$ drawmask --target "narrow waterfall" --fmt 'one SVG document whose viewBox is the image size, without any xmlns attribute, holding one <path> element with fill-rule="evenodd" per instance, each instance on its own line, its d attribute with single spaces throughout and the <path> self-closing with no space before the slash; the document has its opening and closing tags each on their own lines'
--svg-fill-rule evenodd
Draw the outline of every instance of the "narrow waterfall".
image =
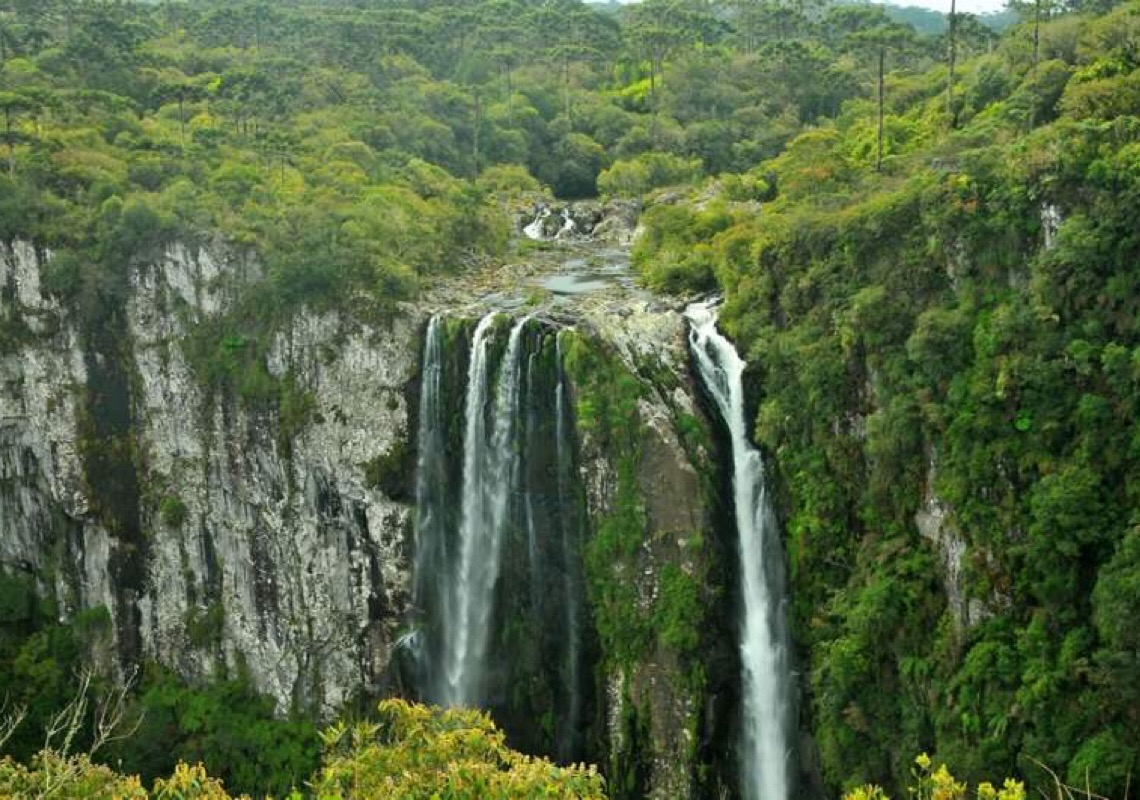
<svg viewBox="0 0 1140 800">
<path fill-rule="evenodd" d="M 578 231 L 576 223 L 570 214 L 569 210 L 564 210 L 562 213 L 563 224 L 555 236 L 556 239 L 562 239 L 574 236 Z"/>
<path fill-rule="evenodd" d="M 433 317 L 426 332 L 420 390 L 414 600 L 417 616 L 405 645 L 416 655 L 419 692 L 430 703 L 486 707 L 520 747 L 571 761 L 582 757 L 586 739 L 581 727 L 592 699 L 584 657 L 581 547 L 584 534 L 584 498 L 577 469 L 573 414 L 554 328 L 528 317 L 512 321 L 507 335 L 504 315 L 491 313 L 476 323 Z"/>
<path fill-rule="evenodd" d="M 449 499 L 447 494 L 446 415 L 443 394 L 443 318 L 435 314 L 429 321 L 426 332 L 421 372 L 416 491 L 416 520 L 417 544 L 413 569 L 414 606 L 421 609 L 431 602 L 430 598 L 438 598 L 445 603 L 450 600 L 448 577 L 439 566 L 448 563 L 445 515 Z M 421 673 L 427 670 L 424 636 L 418 628 L 405 638 Z M 450 617 L 450 609 L 442 608 L 443 616 Z"/>
<path fill-rule="evenodd" d="M 539 210 L 534 220 L 522 229 L 525 235 L 532 240 L 541 240 L 545 238 L 543 222 L 553 214 L 548 207 L 542 206 Z"/>
<path fill-rule="evenodd" d="M 690 324 L 690 346 L 702 383 L 716 404 L 730 435 L 733 467 L 732 483 L 737 531 L 743 613 L 740 635 L 740 653 L 742 665 L 743 720 L 739 756 L 741 768 L 741 795 L 748 800 L 788 800 L 791 791 L 790 762 L 791 687 L 784 602 L 783 555 L 776 519 L 768 494 L 761 455 L 751 443 L 745 414 L 742 376 L 745 364 L 731 343 L 717 331 L 715 302 L 692 304 L 685 312 Z"/>
</svg>

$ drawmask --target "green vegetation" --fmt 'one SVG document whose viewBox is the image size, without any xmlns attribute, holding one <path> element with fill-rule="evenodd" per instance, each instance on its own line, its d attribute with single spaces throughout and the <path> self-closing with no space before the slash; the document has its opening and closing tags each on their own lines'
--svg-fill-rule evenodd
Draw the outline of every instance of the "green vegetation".
<svg viewBox="0 0 1140 800">
<path fill-rule="evenodd" d="M 173 770 L 178 761 L 201 762 L 236 791 L 283 796 L 295 785 L 300 785 L 318 766 L 319 743 L 313 722 L 301 719 L 276 719 L 271 701 L 255 692 L 248 681 L 240 678 L 198 688 L 188 686 L 157 667 L 147 670 L 126 703 L 121 732 L 133 734 L 95 754 L 97 758 L 150 781 Z M 33 579 L 21 574 L 9 575 L 0 571 L 0 714 L 0 750 L 7 758 L 0 762 L 0 796 L 37 796 L 20 790 L 31 773 L 69 774 L 73 766 L 64 753 L 39 753 L 56 718 L 82 690 L 84 662 L 100 663 L 110 653 L 110 615 L 102 606 L 78 614 L 70 624 L 60 624 L 55 607 L 40 600 Z M 112 686 L 100 677 L 89 678 L 87 706 L 68 745 L 75 754 L 92 746 L 95 716 L 112 696 Z M 77 764 L 85 782 L 65 796 L 107 797 L 119 777 L 85 762 Z M 215 603 L 187 624 L 191 635 L 215 641 L 221 621 L 221 607 Z M 25 712 L 21 723 L 5 737 L 5 716 L 18 708 Z M 53 747 L 62 746 L 62 737 L 57 735 Z"/>
<path fill-rule="evenodd" d="M 544 797 L 568 800 L 604 800 L 604 782 L 592 767 L 558 767 L 546 760 L 527 757 L 506 747 L 503 736 L 486 715 L 473 711 L 427 708 L 391 699 L 380 704 L 378 722 L 338 723 L 320 735 L 324 752 L 320 768 L 304 784 L 288 782 L 281 773 L 273 784 L 258 785 L 257 797 L 274 790 L 279 797 L 384 798 L 407 800 Z M 116 771 L 92 762 L 88 756 L 44 749 L 25 766 L 7 757 L 0 759 L 0 795 L 16 797 L 119 798 L 145 800 L 230 800 L 225 786 L 232 784 L 197 762 L 193 767 L 181 759 L 166 777 L 154 778 L 151 792 L 125 767 Z M 240 771 L 244 765 L 231 763 L 229 769 Z"/>
<path fill-rule="evenodd" d="M 1061 780 L 1110 796 L 1123 796 L 1140 753 L 1135 707 L 1137 581 L 1135 491 L 1140 473 L 1135 442 L 1137 324 L 1135 211 L 1139 197 L 1140 108 L 1130 87 L 1140 78 L 1135 52 L 1140 6 L 1128 3 L 1107 13 L 1070 13 L 1041 21 L 1035 48 L 1032 23 L 1012 30 L 990 54 L 960 53 L 948 108 L 947 67 L 923 56 L 890 59 L 883 83 L 872 69 L 856 74 L 870 99 L 847 99 L 832 119 L 791 139 L 781 153 L 748 170 L 771 188 L 760 215 L 734 195 L 733 179 L 723 177 L 691 193 L 691 200 L 650 207 L 634 257 L 647 283 L 676 292 L 719 288 L 727 297 L 723 322 L 759 369 L 755 436 L 774 458 L 786 520 L 795 634 L 810 667 L 809 704 L 826 779 L 835 787 L 875 782 L 901 793 L 909 778 L 898 754 L 928 749 L 958 766 L 971 782 L 992 774 L 1020 774 L 1053 785 L 1036 763 L 1059 767 Z M 944 547 L 919 536 L 914 516 L 935 497 L 942 507 L 941 537 L 960 536 L 967 550 L 948 572 Z M 885 87 L 880 158 L 877 131 L 879 86 Z"/>
<path fill-rule="evenodd" d="M 922 800 L 964 800 L 968 797 L 966 784 L 956 780 L 944 763 L 935 768 L 930 757 L 924 753 L 915 758 L 915 766 L 911 770 L 912 782 L 908 790 L 909 796 Z M 985 780 L 978 784 L 974 796 L 979 800 L 1026 800 L 1026 790 L 1021 782 L 1007 778 L 1000 788 Z M 891 800 L 880 787 L 873 785 L 864 785 L 844 794 L 844 800 Z M 1072 797 L 1075 790 L 1056 781 L 1057 797 Z"/>
<path fill-rule="evenodd" d="M 41 277 L 81 326 L 91 379 L 79 444 L 96 514 L 122 543 L 123 598 L 142 585 L 145 560 L 131 431 L 125 312 L 132 271 L 177 241 L 193 247 L 221 241 L 232 258 L 219 281 L 233 298 L 222 317 L 202 321 L 182 307 L 186 355 L 204 383 L 279 415 L 282 453 L 311 417 L 314 402 L 295 376 L 271 374 L 266 361 L 273 339 L 300 308 L 348 308 L 380 319 L 430 277 L 505 253 L 508 211 L 547 187 L 558 196 L 639 195 L 649 206 L 633 258 L 646 284 L 665 291 L 725 293 L 724 324 L 758 368 L 755 437 L 771 457 L 787 534 L 793 624 L 805 671 L 807 717 L 832 789 L 876 782 L 898 794 L 912 779 L 901 754 L 930 749 L 975 781 L 985 774 L 1034 775 L 1036 758 L 1104 795 L 1122 795 L 1140 764 L 1140 614 L 1140 431 L 1136 208 L 1140 192 L 1140 5 L 1099 0 L 1016 5 L 1022 21 L 1001 35 L 964 13 L 927 36 L 897 21 L 915 17 L 870 6 L 657 0 L 606 10 L 577 3 L 253 0 L 168 3 L 0 0 L 0 242 L 25 239 L 54 254 Z M 638 383 L 612 354 L 572 338 L 565 353 L 579 394 L 578 425 L 614 458 L 616 493 L 586 552 L 588 588 L 605 659 L 624 666 L 657 643 L 687 654 L 698 640 L 699 577 L 666 568 L 657 607 L 647 608 L 629 576 L 646 533 L 639 477 Z M 101 624 L 60 626 L 57 608 L 39 597 L 55 581 L 4 567 L 0 583 L 0 691 L 29 706 L 29 718 L 7 745 L 18 758 L 32 758 L 49 714 L 68 698 L 74 667 L 107 637 Z M 173 726 L 154 737 L 194 760 L 232 748 L 271 755 L 267 772 L 217 772 L 237 786 L 286 792 L 316 758 L 310 733 L 268 723 L 269 709 L 251 702 L 256 722 L 230 712 L 248 686 L 184 690 L 152 677 L 142 690 Z M 368 464 L 368 481 L 396 497 L 402 451 Z M 186 622 L 197 644 L 216 640 L 225 610 L 207 605 Z M 4 310 L 0 350 L 18 346 L 37 330 Z M 939 511 L 941 544 L 920 537 L 914 517 L 920 509 Z M 157 509 L 168 527 L 185 524 L 185 507 L 171 495 Z M 617 774 L 632 787 L 641 768 L 636 749 Z M 629 739 L 645 736 L 643 716 L 626 707 Z M 944 545 L 959 536 L 966 550 L 948 571 Z M 391 742 L 365 740 L 369 760 Z M 149 780 L 174 766 L 138 766 Z M 434 726 L 414 714 L 399 725 Z M 474 739 L 494 737 L 476 721 Z M 700 431 L 679 420 L 687 441 Z"/>
<path fill-rule="evenodd" d="M 638 475 L 641 435 L 637 405 L 644 389 L 616 355 L 601 349 L 598 342 L 574 333 L 563 333 L 563 351 L 567 373 L 578 390 L 576 418 L 579 427 L 601 450 L 615 459 L 616 483 L 610 510 L 597 524 L 597 529 L 586 545 L 585 564 L 589 595 L 605 659 L 616 666 L 629 665 L 643 655 L 653 641 L 654 629 L 652 618 L 644 613 L 636 582 L 631 578 L 637 571 L 638 554 L 646 538 L 647 521 Z"/>
<path fill-rule="evenodd" d="M 387 797 L 429 800 L 433 798 L 502 798 L 546 797 L 570 800 L 604 800 L 604 782 L 594 768 L 576 766 L 559 768 L 548 761 L 519 754 L 506 747 L 503 734 L 496 729 L 488 716 L 478 711 L 429 709 L 395 699 L 380 703 L 380 722 L 335 726 L 322 735 L 326 750 L 323 767 L 312 782 L 316 794 L 325 798 Z"/>
<path fill-rule="evenodd" d="M 187 519 L 188 515 L 188 509 L 184 502 L 176 495 L 168 495 L 163 497 L 159 504 L 159 517 L 164 524 L 173 528 L 181 528 Z"/>
<path fill-rule="evenodd" d="M 697 707 L 707 684 L 703 647 L 709 647 L 709 590 L 705 583 L 709 557 L 700 534 L 658 533 L 659 538 L 678 536 L 687 552 L 677 555 L 695 563 L 691 567 L 672 562 L 661 564 L 653 585 L 641 578 L 653 564 L 650 522 L 646 510 L 642 443 L 646 433 L 638 406 L 651 384 L 635 374 L 603 341 L 574 332 L 563 332 L 561 340 L 567 374 L 576 390 L 576 421 L 588 448 L 606 456 L 615 472 L 607 510 L 597 521 L 585 548 L 584 561 L 587 589 L 594 625 L 600 641 L 602 662 L 595 668 L 622 675 L 621 746 L 610 752 L 607 776 L 614 797 L 631 798 L 644 796 L 649 760 L 656 751 L 650 736 L 652 700 L 632 690 L 631 677 L 639 667 L 660 659 L 676 659 L 674 691 Z M 704 445 L 702 428 L 694 417 L 681 416 L 677 425 L 692 444 Z M 694 714 L 688 720 L 691 757 L 696 757 L 703 719 Z"/>
<path fill-rule="evenodd" d="M 97 626 L 90 624 L 75 627 L 58 624 L 55 604 L 42 600 L 33 576 L 0 570 L 0 699 L 0 705 L 25 709 L 26 715 L 23 722 L 7 740 L 4 751 L 20 759 L 29 758 L 43 745 L 46 729 L 53 715 L 68 703 L 75 691 L 74 671 L 79 667 L 83 646 L 95 640 Z M 85 620 L 92 620 L 100 612 L 93 610 L 85 614 Z M 85 741 L 76 744 L 83 747 Z"/>
<path fill-rule="evenodd" d="M 185 621 L 186 635 L 192 645 L 199 648 L 207 648 L 220 644 L 224 626 L 224 607 L 221 602 L 214 600 L 204 607 L 192 606 L 187 612 Z"/>
<path fill-rule="evenodd" d="M 695 656 L 700 640 L 701 631 L 699 626 L 703 617 L 703 609 L 700 583 L 676 564 L 670 563 L 663 566 L 660 578 L 660 596 L 657 601 L 655 627 L 662 643 L 687 657 Z"/>
<path fill-rule="evenodd" d="M 394 443 L 389 451 L 377 456 L 363 465 L 366 484 L 370 487 L 380 490 L 393 499 L 406 500 L 414 496 L 415 453 L 407 441 L 402 439 Z"/>
<path fill-rule="evenodd" d="M 153 667 L 146 672 L 136 690 L 136 699 L 127 712 L 140 725 L 130 738 L 112 745 L 105 759 L 123 772 L 139 775 L 147 783 L 172 772 L 179 762 L 202 763 L 211 775 L 222 780 L 231 791 L 286 797 L 293 787 L 301 787 L 318 766 L 320 747 L 317 728 L 311 720 L 298 717 L 276 719 L 272 701 L 256 692 L 245 677 L 220 681 L 204 687 L 190 687 L 165 670 Z"/>
<path fill-rule="evenodd" d="M 641 154 L 632 159 L 616 161 L 610 168 L 601 172 L 597 180 L 598 189 L 602 194 L 620 196 L 638 196 L 658 188 L 688 184 L 700 176 L 702 172 L 700 159 L 694 158 L 685 159 L 669 153 L 651 153 Z"/>
</svg>

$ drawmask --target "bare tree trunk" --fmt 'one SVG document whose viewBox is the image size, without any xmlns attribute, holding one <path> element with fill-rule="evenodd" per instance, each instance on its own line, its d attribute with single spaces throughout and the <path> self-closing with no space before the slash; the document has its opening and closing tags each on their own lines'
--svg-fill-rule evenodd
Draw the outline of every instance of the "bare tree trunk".
<svg viewBox="0 0 1140 800">
<path fill-rule="evenodd" d="M 1033 46 L 1033 56 L 1032 69 L 1035 74 L 1039 62 L 1040 46 L 1040 27 L 1041 5 L 1041 0 L 1035 0 L 1034 9 Z"/>
<path fill-rule="evenodd" d="M 564 92 L 564 99 L 565 111 L 570 131 L 573 131 L 573 120 L 570 87 L 570 60 L 568 56 L 565 56 L 563 62 Z"/>
<path fill-rule="evenodd" d="M 884 128 L 884 101 L 885 97 L 884 76 L 885 48 L 880 45 L 878 56 L 878 112 L 877 145 L 876 171 L 881 173 L 883 158 Z"/>
<path fill-rule="evenodd" d="M 184 109 L 184 90 L 180 87 L 178 96 L 180 131 L 180 144 L 183 155 L 185 154 L 186 144 L 186 129 Z"/>
<path fill-rule="evenodd" d="M 14 175 L 15 171 L 14 154 L 14 145 L 12 135 L 12 131 L 11 110 L 6 108 L 5 111 L 5 138 L 7 146 L 7 165 L 9 175 Z"/>
<path fill-rule="evenodd" d="M 947 91 L 947 111 L 951 121 L 951 128 L 956 128 L 957 120 L 954 105 L 954 83 L 956 60 L 956 0 L 951 0 L 951 7 L 949 17 L 948 41 L 949 45 L 949 71 Z"/>
<path fill-rule="evenodd" d="M 481 102 L 479 94 L 475 92 L 474 99 L 474 121 L 472 153 L 474 176 L 479 176 L 479 161 L 480 157 L 479 148 L 481 117 Z"/>
</svg>

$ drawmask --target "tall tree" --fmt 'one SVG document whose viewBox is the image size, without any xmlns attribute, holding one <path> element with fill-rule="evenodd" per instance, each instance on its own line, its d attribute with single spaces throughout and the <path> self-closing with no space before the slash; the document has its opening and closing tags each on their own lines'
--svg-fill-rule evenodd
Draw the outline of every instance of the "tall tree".
<svg viewBox="0 0 1140 800">
<path fill-rule="evenodd" d="M 908 26 L 886 21 L 872 27 L 858 29 L 848 37 L 845 43 L 847 47 L 871 54 L 875 64 L 877 109 L 876 119 L 877 123 L 875 170 L 881 172 L 884 154 L 885 84 L 885 64 L 888 51 L 901 51 L 913 45 L 915 40 L 914 29 Z"/>
<path fill-rule="evenodd" d="M 956 0 L 952 0 L 948 20 L 948 30 L 947 34 L 948 46 L 948 70 L 947 93 L 947 112 L 950 119 L 951 128 L 957 127 L 957 114 L 955 109 L 954 96 L 955 71 L 956 63 L 956 29 L 957 25 Z"/>
<path fill-rule="evenodd" d="M 561 77 L 563 100 L 563 112 L 572 131 L 574 126 L 574 112 L 572 100 L 572 72 L 575 65 L 603 62 L 606 52 L 614 53 L 620 44 L 620 34 L 612 17 L 600 14 L 593 9 L 574 0 L 560 0 L 543 5 L 535 15 L 534 22 L 538 26 L 540 39 L 544 43 L 546 59 L 558 69 Z"/>
<path fill-rule="evenodd" d="M 626 9 L 626 30 L 633 51 L 649 65 L 650 91 L 655 108 L 666 63 L 680 50 L 698 43 L 711 44 L 718 40 L 724 31 L 724 25 L 714 16 L 712 7 L 702 2 L 689 2 L 685 0 L 645 0 L 645 2 L 630 6 Z"/>
<path fill-rule="evenodd" d="M 16 130 L 15 124 L 19 117 L 34 111 L 40 106 L 36 99 L 23 93 L 13 92 L 0 92 L 0 113 L 3 117 L 4 125 L 4 137 L 6 148 L 7 171 L 12 176 L 15 172 L 15 145 L 20 138 L 20 132 Z"/>
</svg>

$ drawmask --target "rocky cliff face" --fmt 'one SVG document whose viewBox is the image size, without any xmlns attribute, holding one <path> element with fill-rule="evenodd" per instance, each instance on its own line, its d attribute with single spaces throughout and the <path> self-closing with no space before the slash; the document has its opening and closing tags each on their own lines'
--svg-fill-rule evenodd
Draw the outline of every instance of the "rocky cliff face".
<svg viewBox="0 0 1140 800">
<path fill-rule="evenodd" d="M 634 462 L 636 489 L 644 515 L 644 537 L 632 556 L 611 565 L 618 580 L 631 581 L 636 587 L 636 613 L 646 619 L 657 618 L 664 593 L 669 591 L 667 571 L 712 592 L 708 578 L 716 561 L 722 558 L 712 533 L 713 519 L 705 482 L 714 470 L 711 453 L 700 444 L 681 442 L 679 430 L 683 420 L 696 421 L 699 414 L 689 373 L 684 322 L 679 313 L 650 300 L 618 308 L 601 303 L 585 315 L 592 329 L 602 331 L 624 367 L 644 389 L 627 424 L 638 432 L 640 447 Z M 690 797 L 702 790 L 695 767 L 710 755 L 701 748 L 719 734 L 705 723 L 711 719 L 718 675 L 692 681 L 692 671 L 699 661 L 702 669 L 732 647 L 731 638 L 704 643 L 699 657 L 658 634 L 635 659 L 611 664 L 604 674 L 607 749 L 612 758 L 640 771 L 638 788 L 627 795 L 664 799 Z M 619 456 L 587 432 L 584 436 L 582 473 L 591 520 L 605 519 L 621 501 Z M 684 621 L 701 627 L 705 608 L 687 610 L 696 616 Z"/>
<path fill-rule="evenodd" d="M 6 337 L 0 361 L 0 558 L 6 567 L 31 571 L 62 600 L 64 614 L 101 604 L 111 610 L 118 647 L 137 638 L 143 655 L 174 667 L 187 678 L 204 678 L 240 667 L 284 709 L 293 703 L 330 712 L 358 688 L 379 689 L 386 679 L 389 652 L 408 590 L 408 508 L 406 498 L 389 496 L 369 482 L 368 467 L 405 451 L 410 430 L 408 392 L 416 376 L 420 319 L 414 309 L 403 309 L 383 329 L 339 313 L 301 314 L 272 342 L 267 361 L 271 375 L 294 382 L 309 404 L 308 422 L 295 431 L 283 431 L 281 409 L 208 390 L 190 367 L 182 342 L 190 325 L 226 311 L 232 285 L 255 267 L 227 250 L 171 248 L 155 263 L 131 270 L 125 341 L 118 343 L 129 385 L 131 456 L 138 482 L 141 542 L 112 531 L 97 512 L 99 482 L 85 459 L 90 358 L 83 334 L 65 310 L 41 290 L 40 273 L 51 256 L 19 243 L 0 250 L 4 321 L 19 334 Z M 136 598 L 116 581 L 115 554 L 145 548 L 145 577 Z"/>
<path fill-rule="evenodd" d="M 283 710 L 296 707 L 328 716 L 355 694 L 407 690 L 394 684 L 396 635 L 409 618 L 413 549 L 413 478 L 420 360 L 428 310 L 460 303 L 468 316 L 511 301 L 541 279 L 503 270 L 497 279 L 443 288 L 378 320 L 342 312 L 301 312 L 273 336 L 260 357 L 282 391 L 267 400 L 209 384 L 194 353 L 193 336 L 233 310 L 241 286 L 258 275 L 257 263 L 225 247 L 175 247 L 126 271 L 126 300 L 111 329 L 96 332 L 42 287 L 53 256 L 18 242 L 0 250 L 0 568 L 33 573 L 43 592 L 56 595 L 65 618 L 95 606 L 109 610 L 115 635 L 108 661 L 123 669 L 139 658 L 160 661 L 192 681 L 243 672 Z M 708 496 L 712 444 L 700 429 L 680 313 L 617 280 L 608 292 L 546 301 L 559 324 L 575 328 L 587 348 L 607 351 L 640 388 L 630 429 L 640 432 L 631 491 L 643 520 L 637 552 L 594 579 L 631 581 L 651 641 L 631 658 L 599 653 L 592 669 L 599 692 L 593 713 L 591 753 L 624 773 L 631 794 L 668 798 L 690 796 L 697 788 L 697 765 L 710 758 L 712 698 L 734 670 L 704 668 L 709 641 L 679 643 L 653 632 L 659 618 L 683 632 L 701 629 L 697 605 L 677 610 L 664 595 L 692 585 L 721 602 L 728 594 L 710 583 L 710 566 L 719 559 Z M 622 453 L 580 426 L 580 468 L 591 537 L 614 511 Z M 725 633 L 713 652 L 732 653 L 732 633 Z"/>
<path fill-rule="evenodd" d="M 37 574 L 44 590 L 57 592 L 67 609 L 111 604 L 112 592 L 107 567 L 113 543 L 103 527 L 94 522 L 83 524 L 90 511 L 79 453 L 78 418 L 87 375 L 77 330 L 66 318 L 59 305 L 42 294 L 40 279 L 41 256 L 29 245 L 18 243 L 0 249 L 0 287 L 3 302 L 0 311 L 4 326 L 3 351 L 0 361 L 0 556 L 5 566 Z"/>
</svg>

